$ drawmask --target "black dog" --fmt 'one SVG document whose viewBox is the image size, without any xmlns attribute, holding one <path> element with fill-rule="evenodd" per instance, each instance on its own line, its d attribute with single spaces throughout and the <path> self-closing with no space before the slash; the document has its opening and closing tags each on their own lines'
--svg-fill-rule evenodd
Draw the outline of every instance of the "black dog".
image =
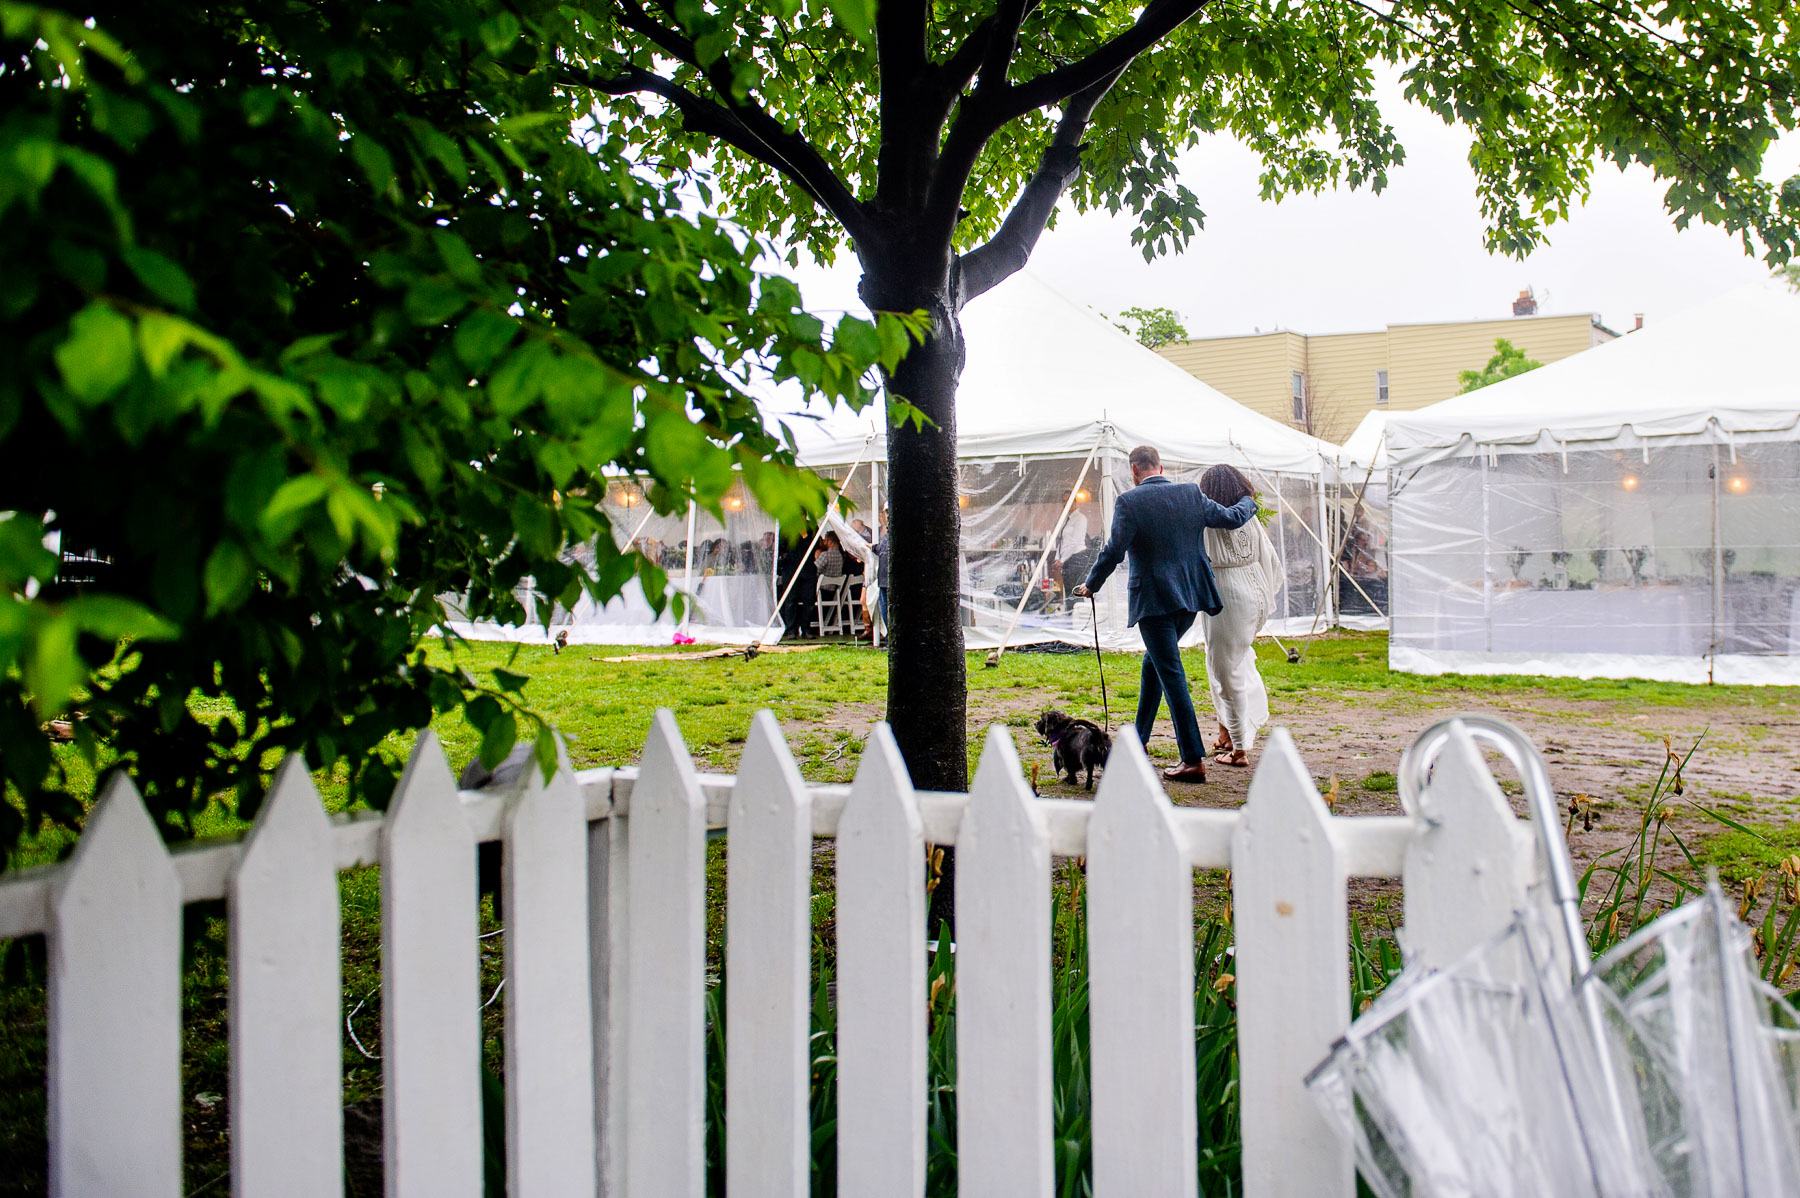
<svg viewBox="0 0 1800 1198">
<path fill-rule="evenodd" d="M 1066 774 L 1068 783 L 1075 786 L 1080 770 L 1086 770 L 1086 789 L 1092 791 L 1094 770 L 1106 764 L 1111 748 L 1111 738 L 1105 730 L 1091 721 L 1073 718 L 1052 708 L 1040 716 L 1035 725 L 1037 732 L 1053 748 L 1053 770 L 1059 774 Z"/>
</svg>

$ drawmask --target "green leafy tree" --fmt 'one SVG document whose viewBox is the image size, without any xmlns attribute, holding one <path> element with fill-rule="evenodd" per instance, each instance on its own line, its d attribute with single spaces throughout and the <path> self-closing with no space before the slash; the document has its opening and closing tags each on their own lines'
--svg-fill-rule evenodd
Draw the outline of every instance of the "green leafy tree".
<svg viewBox="0 0 1800 1198">
<path fill-rule="evenodd" d="M 1151 308 L 1132 307 L 1124 310 L 1121 316 L 1136 325 L 1135 330 L 1124 325 L 1116 326 L 1135 337 L 1139 342 L 1148 348 L 1155 349 L 1172 342 L 1186 340 L 1189 334 L 1178 313 L 1171 309 L 1159 307 Z"/>
<path fill-rule="evenodd" d="M 1492 249 L 1523 254 L 1583 195 L 1597 163 L 1642 163 L 1668 183 L 1666 203 L 1679 222 L 1702 218 L 1761 241 L 1772 260 L 1786 259 L 1795 238 L 1800 182 L 1774 188 L 1758 177 L 1772 135 L 1793 126 L 1793 7 L 1742 0 L 1698 0 L 1675 11 L 1643 0 L 1483 0 L 1453 4 L 1186 0 L 942 0 L 583 0 L 581 26 L 589 38 L 557 73 L 557 84 L 596 104 L 609 139 L 653 155 L 664 168 L 692 172 L 737 220 L 829 258 L 847 244 L 862 267 L 861 296 L 874 311 L 929 312 L 931 337 L 886 376 L 887 386 L 930 418 L 889 438 L 894 573 L 888 719 L 918 785 L 958 789 L 967 782 L 965 668 L 960 622 L 955 395 L 964 353 L 959 312 L 1022 266 L 1066 194 L 1077 208 L 1135 213 L 1134 241 L 1147 256 L 1184 247 L 1200 229 L 1204 213 L 1177 166 L 1178 152 L 1219 131 L 1236 136 L 1262 156 L 1265 198 L 1345 184 L 1381 188 L 1404 153 L 1375 98 L 1380 71 L 1400 67 L 1408 98 L 1473 131 L 1470 159 Z"/>
<path fill-rule="evenodd" d="M 602 504 L 614 471 L 638 472 L 660 509 L 717 508 L 736 477 L 778 518 L 820 511 L 829 491 L 768 432 L 739 379 L 760 368 L 860 405 L 868 368 L 895 365 L 909 338 L 903 322 L 844 320 L 831 332 L 801 309 L 794 285 L 752 270 L 759 247 L 710 218 L 680 216 L 680 196 L 621 160 L 604 131 L 571 134 L 586 112 L 551 84 L 561 58 L 555 10 L 486 0 L 248 1 L 228 4 L 116 3 L 71 10 L 0 3 L 0 623 L 0 766 L 13 803 L 0 803 L 0 846 L 47 818 L 75 825 L 82 808 L 39 723 L 77 707 L 71 730 L 89 761 L 128 763 L 171 834 L 212 795 L 232 792 L 246 815 L 260 796 L 273 750 L 303 750 L 316 766 L 345 765 L 353 794 L 381 806 L 395 783 L 381 743 L 458 707 L 483 734 L 482 757 L 493 763 L 524 734 L 547 760 L 555 746 L 523 695 L 525 676 L 428 664 L 420 638 L 445 618 L 438 596 L 454 593 L 471 617 L 524 622 L 523 593 L 540 606 L 614 596 L 634 576 L 657 598 L 666 582 L 654 564 L 616 550 Z M 47 534 L 102 559 L 80 586 L 43 545 Z"/>
<path fill-rule="evenodd" d="M 1528 357 L 1503 337 L 1494 343 L 1494 354 L 1480 371 L 1468 370 L 1459 372 L 1459 393 L 1466 393 L 1541 367 L 1542 363 Z"/>
</svg>

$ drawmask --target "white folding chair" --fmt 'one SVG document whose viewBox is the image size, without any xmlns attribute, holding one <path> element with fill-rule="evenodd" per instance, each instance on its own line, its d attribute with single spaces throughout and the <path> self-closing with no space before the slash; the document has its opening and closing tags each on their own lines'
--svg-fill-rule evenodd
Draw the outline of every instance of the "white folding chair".
<svg viewBox="0 0 1800 1198">
<path fill-rule="evenodd" d="M 817 576 L 816 589 L 817 631 L 820 636 L 843 635 L 845 631 L 845 602 L 848 590 L 846 577 L 841 575 L 822 575 Z"/>
</svg>

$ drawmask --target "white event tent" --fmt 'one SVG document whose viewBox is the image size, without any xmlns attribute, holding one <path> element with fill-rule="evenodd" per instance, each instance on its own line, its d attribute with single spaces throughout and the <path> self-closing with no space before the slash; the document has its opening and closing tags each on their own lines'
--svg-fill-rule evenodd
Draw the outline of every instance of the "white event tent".
<svg viewBox="0 0 1800 1198">
<path fill-rule="evenodd" d="M 1391 529 L 1388 490 L 1389 464 L 1385 428 L 1392 413 L 1377 408 L 1367 413 L 1336 454 L 1337 502 L 1335 510 L 1344 522 L 1333 528 L 1334 543 L 1344 546 L 1338 554 L 1340 569 L 1335 596 L 1338 606 L 1338 623 L 1350 628 L 1375 629 L 1388 627 L 1389 548 Z"/>
<path fill-rule="evenodd" d="M 1272 629 L 1278 633 L 1310 623 L 1327 559 L 1319 516 L 1327 504 L 1326 475 L 1338 449 L 1255 412 L 1208 386 L 1027 270 L 970 304 L 962 314 L 968 353 L 959 388 L 957 424 L 962 496 L 963 603 L 966 642 L 971 648 L 1049 640 L 1093 644 L 1093 612 L 1097 610 L 1102 645 L 1127 648 L 1141 643 L 1127 626 L 1124 569 L 1101 591 L 1096 606 L 1062 597 L 1083 578 L 1110 525 L 1113 500 L 1131 484 L 1126 455 L 1139 443 L 1157 446 L 1170 476 L 1193 481 L 1210 466 L 1225 461 L 1244 470 L 1272 510 L 1267 528 L 1288 568 Z M 830 419 L 796 432 L 801 460 L 829 476 L 854 471 L 847 494 L 866 514 L 887 498 L 897 509 L 905 496 L 886 496 L 885 435 L 875 419 Z"/>
<path fill-rule="evenodd" d="M 966 362 L 959 389 L 957 424 L 961 477 L 964 632 L 970 648 L 1058 640 L 1091 645 L 1094 635 L 1090 604 L 1063 595 L 1083 577 L 1109 526 L 1113 500 L 1130 483 L 1126 455 L 1137 444 L 1157 445 L 1172 476 L 1192 480 L 1214 463 L 1229 462 L 1246 471 L 1273 511 L 1267 527 L 1288 567 L 1273 632 L 1310 624 L 1328 559 L 1320 518 L 1337 449 L 1248 409 L 1201 382 L 1030 273 L 1023 271 L 964 309 Z M 782 623 L 771 616 L 787 579 L 771 572 L 768 549 L 788 538 L 740 487 L 727 498 L 723 528 L 704 511 L 681 518 L 646 514 L 641 490 L 623 481 L 609 495 L 608 508 L 620 546 L 635 541 L 668 569 L 673 586 L 695 597 L 688 624 L 679 629 L 667 612 L 658 620 L 635 589 L 597 610 L 585 600 L 570 612 L 554 612 L 552 630 L 455 623 L 465 636 L 540 641 L 562 629 L 574 643 L 668 643 L 679 630 L 697 640 L 740 644 L 777 639 Z M 792 429 L 801 462 L 840 482 L 857 518 L 873 529 L 884 500 L 902 507 L 906 496 L 888 496 L 885 431 L 875 413 L 777 416 L 773 400 L 764 409 Z M 1100 641 L 1112 648 L 1139 644 L 1126 622 L 1126 587 L 1123 569 L 1098 597 Z"/>
<path fill-rule="evenodd" d="M 1414 412 L 1394 413 L 1387 425 L 1392 513 L 1392 667 L 1421 673 L 1472 672 L 1756 683 L 1800 684 L 1800 296 L 1772 280 L 1741 290 L 1615 341 L 1501 383 Z"/>
</svg>

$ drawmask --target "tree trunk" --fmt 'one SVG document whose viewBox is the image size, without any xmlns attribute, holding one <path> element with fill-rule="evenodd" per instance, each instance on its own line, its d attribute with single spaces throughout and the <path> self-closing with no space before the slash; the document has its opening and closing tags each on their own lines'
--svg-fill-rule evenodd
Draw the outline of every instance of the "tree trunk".
<svg viewBox="0 0 1800 1198">
<path fill-rule="evenodd" d="M 864 300 L 873 311 L 927 310 L 933 317 L 932 337 L 912 350 L 887 380 L 888 390 L 923 411 L 932 423 L 919 430 L 909 425 L 889 431 L 889 678 L 887 719 L 916 787 L 927 790 L 967 791 L 967 685 L 960 602 L 961 560 L 955 398 L 963 357 L 963 340 L 950 268 L 921 279 L 915 270 L 893 269 L 865 254 Z M 939 884 L 933 892 L 928 926 L 933 934 L 946 922 L 953 928 L 954 854 L 946 849 Z"/>
</svg>

